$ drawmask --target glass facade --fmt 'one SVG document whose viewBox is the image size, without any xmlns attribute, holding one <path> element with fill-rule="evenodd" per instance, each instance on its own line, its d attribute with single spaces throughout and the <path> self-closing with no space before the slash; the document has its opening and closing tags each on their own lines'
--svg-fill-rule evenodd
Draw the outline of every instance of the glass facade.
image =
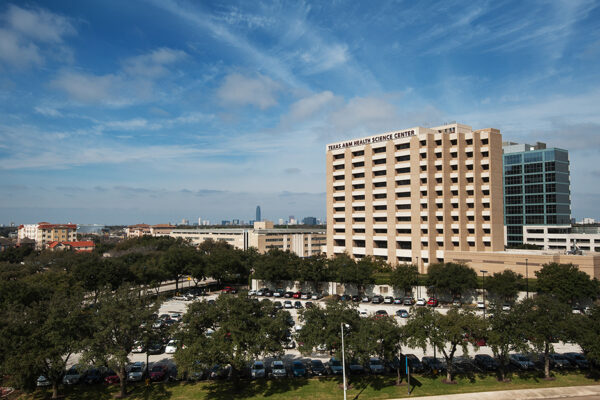
<svg viewBox="0 0 600 400">
<path fill-rule="evenodd" d="M 504 191 L 504 222 L 507 228 L 507 246 L 519 245 L 523 243 L 522 225 L 546 225 L 569 224 L 571 215 L 569 163 L 568 151 L 560 149 L 547 149 L 533 150 L 517 153 L 508 153 L 503 155 L 504 171 L 503 179 Z"/>
</svg>

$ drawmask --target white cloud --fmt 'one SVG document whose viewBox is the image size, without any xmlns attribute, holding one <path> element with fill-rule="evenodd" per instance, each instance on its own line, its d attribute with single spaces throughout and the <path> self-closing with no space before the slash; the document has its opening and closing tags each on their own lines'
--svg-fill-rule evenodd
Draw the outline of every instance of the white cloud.
<svg viewBox="0 0 600 400">
<path fill-rule="evenodd" d="M 344 132 L 347 134 L 365 132 L 377 132 L 397 128 L 400 121 L 396 107 L 390 103 L 382 99 L 374 97 L 356 97 L 351 99 L 345 106 L 333 112 L 329 117 L 329 121 L 333 129 L 337 132 Z"/>
<path fill-rule="evenodd" d="M 75 30 L 69 19 L 42 9 L 25 9 L 11 4 L 3 18 L 14 31 L 18 32 L 24 36 L 40 42 L 59 43 L 63 42 L 63 36 L 75 34 Z"/>
<path fill-rule="evenodd" d="M 25 67 L 31 65 L 39 65 L 43 64 L 43 58 L 40 53 L 39 48 L 33 43 L 24 43 L 20 41 L 17 35 L 10 31 L 2 29 L 0 29 L 0 60 L 10 65 L 17 67 Z"/>
<path fill-rule="evenodd" d="M 325 109 L 329 105 L 336 101 L 336 96 L 330 91 L 325 91 L 308 96 L 297 101 L 290 106 L 289 114 L 284 117 L 285 122 L 295 122 L 302 121 Z"/>
<path fill-rule="evenodd" d="M 267 77 L 259 74 L 254 78 L 249 78 L 237 73 L 232 73 L 226 77 L 222 85 L 217 92 L 217 96 L 221 102 L 227 105 L 235 105 L 239 106 L 252 105 L 264 110 L 277 104 L 277 92 L 282 88 L 279 84 Z"/>
<path fill-rule="evenodd" d="M 51 86 L 66 92 L 69 97 L 75 100 L 87 103 L 104 102 L 111 103 L 115 102 L 120 103 L 118 99 L 117 89 L 123 85 L 122 79 L 112 74 L 100 75 L 101 76 L 73 71 L 63 71 L 51 82 Z"/>
<path fill-rule="evenodd" d="M 120 121 L 115 121 L 107 122 L 104 126 L 105 128 L 119 130 L 135 130 L 148 127 L 148 121 L 142 118 L 137 118 L 128 120 Z"/>
<path fill-rule="evenodd" d="M 184 51 L 167 48 L 159 48 L 146 54 L 129 58 L 123 62 L 123 71 L 134 77 L 139 76 L 154 78 L 162 76 L 168 73 L 167 65 L 173 64 L 181 60 L 186 57 L 186 53 Z"/>
<path fill-rule="evenodd" d="M 62 116 L 61 112 L 60 112 L 54 108 L 49 107 L 45 106 L 38 106 L 33 109 L 37 112 L 42 115 L 52 117 L 58 117 Z"/>
<path fill-rule="evenodd" d="M 344 44 L 325 44 L 318 41 L 318 45 L 310 48 L 300 54 L 300 59 L 306 64 L 307 72 L 312 74 L 326 71 L 337 67 L 344 64 L 349 60 L 348 47 Z"/>
</svg>

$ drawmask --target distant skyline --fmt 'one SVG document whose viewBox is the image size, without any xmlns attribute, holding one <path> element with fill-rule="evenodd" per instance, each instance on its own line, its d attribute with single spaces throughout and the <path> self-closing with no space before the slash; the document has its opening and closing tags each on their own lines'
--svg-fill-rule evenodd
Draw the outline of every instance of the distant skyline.
<svg viewBox="0 0 600 400">
<path fill-rule="evenodd" d="M 597 161 L 600 149 L 600 3 L 596 1 L 451 1 L 429 2 L 398 1 L 366 2 L 201 2 L 178 0 L 119 1 L 115 0 L 58 0 L 50 2 L 10 1 L 0 2 L 0 223 L 34 223 L 39 221 L 112 224 L 156 223 L 201 217 L 215 222 L 227 219 L 250 220 L 260 203 L 263 218 L 276 221 L 288 215 L 325 217 L 325 145 L 335 141 L 417 126 L 433 126 L 453 120 L 476 128 L 499 128 L 505 140 L 530 143 L 538 141 L 570 151 L 573 218 L 600 218 L 600 165 Z"/>
</svg>

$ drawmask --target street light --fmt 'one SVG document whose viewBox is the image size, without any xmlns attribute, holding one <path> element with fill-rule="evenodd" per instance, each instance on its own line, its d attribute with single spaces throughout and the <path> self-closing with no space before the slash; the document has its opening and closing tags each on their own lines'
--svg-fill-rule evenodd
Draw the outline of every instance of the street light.
<svg viewBox="0 0 600 400">
<path fill-rule="evenodd" d="M 528 260 L 527 258 L 525 259 L 526 263 L 526 286 L 527 300 L 529 297 L 529 290 L 528 273 Z"/>
<path fill-rule="evenodd" d="M 342 321 L 341 326 L 341 331 L 342 351 L 342 356 L 343 376 L 343 380 L 344 400 L 348 399 L 347 398 L 347 387 L 346 380 L 345 361 L 344 340 L 344 325 L 345 325 Z"/>
<path fill-rule="evenodd" d="M 486 270 L 480 270 L 480 271 L 482 274 L 483 279 L 482 280 L 482 289 L 483 307 L 483 317 L 485 320 L 485 312 L 486 308 L 485 299 L 485 273 L 489 272 Z"/>
<path fill-rule="evenodd" d="M 420 287 L 419 280 L 417 277 L 417 298 L 420 298 Z M 417 269 L 418 275 L 420 274 L 419 261 L 419 256 L 416 257 L 417 263 Z"/>
</svg>

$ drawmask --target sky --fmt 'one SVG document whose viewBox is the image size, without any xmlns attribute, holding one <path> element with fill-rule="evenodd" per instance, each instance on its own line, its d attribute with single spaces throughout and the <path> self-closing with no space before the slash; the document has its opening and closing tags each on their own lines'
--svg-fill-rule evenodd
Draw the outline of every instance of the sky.
<svg viewBox="0 0 600 400">
<path fill-rule="evenodd" d="M 252 220 L 258 204 L 265 219 L 325 217 L 325 144 L 337 141 L 418 126 L 435 126 L 451 120 L 477 128 L 500 128 L 504 140 L 532 143 L 539 141 L 570 151 L 573 218 L 600 217 L 600 162 L 600 1 L 329 1 L 246 2 L 162 0 L 0 1 L 0 223 L 60 222 L 118 224 L 179 222 L 183 219 Z"/>
</svg>

